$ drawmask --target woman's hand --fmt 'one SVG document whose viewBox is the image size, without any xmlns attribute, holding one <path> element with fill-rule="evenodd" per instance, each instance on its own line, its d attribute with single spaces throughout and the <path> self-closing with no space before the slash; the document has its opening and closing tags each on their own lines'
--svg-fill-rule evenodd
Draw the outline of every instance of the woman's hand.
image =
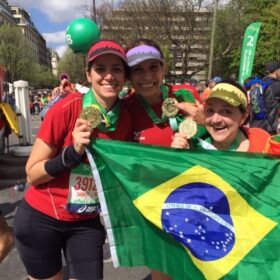
<svg viewBox="0 0 280 280">
<path fill-rule="evenodd" d="M 187 139 L 185 135 L 181 133 L 175 133 L 173 137 L 173 140 L 171 144 L 171 147 L 176 148 L 189 148 L 189 144 Z"/>
<path fill-rule="evenodd" d="M 74 146 L 75 151 L 81 155 L 83 155 L 85 152 L 85 145 L 87 145 L 90 143 L 90 139 L 92 128 L 90 124 L 87 120 L 81 119 L 77 119 L 74 129 L 72 133 L 73 140 Z"/>
<path fill-rule="evenodd" d="M 203 105 L 196 101 L 196 103 L 184 102 L 182 102 L 175 104 L 180 110 L 184 114 L 193 118 L 193 119 L 197 124 L 201 124 L 203 125 L 205 120 L 204 109 Z"/>
</svg>

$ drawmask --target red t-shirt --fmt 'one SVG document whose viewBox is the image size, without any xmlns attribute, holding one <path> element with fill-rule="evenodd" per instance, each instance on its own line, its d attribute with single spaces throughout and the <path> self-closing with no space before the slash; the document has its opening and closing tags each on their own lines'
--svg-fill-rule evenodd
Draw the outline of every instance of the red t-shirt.
<svg viewBox="0 0 280 280">
<path fill-rule="evenodd" d="M 266 144 L 269 138 L 270 138 L 270 134 L 264 130 L 260 128 L 252 128 L 242 127 L 242 129 L 245 133 L 248 138 L 249 142 L 249 147 L 248 152 L 261 152 L 261 153 L 265 151 Z"/>
<path fill-rule="evenodd" d="M 79 93 L 73 93 L 60 100 L 50 108 L 37 133 L 37 137 L 41 139 L 46 143 L 57 147 L 59 153 L 63 147 L 67 146 L 73 143 L 72 136 L 72 132 L 74 128 L 76 120 L 80 113 L 82 106 L 82 95 Z M 65 209 L 67 200 L 69 184 L 70 171 L 65 171 L 51 181 L 40 185 L 36 187 L 31 185 L 25 193 L 25 200 L 34 208 L 43 213 L 59 220 L 72 221 L 86 219 L 96 216 L 96 214 L 91 214 L 85 215 L 72 213 Z M 102 132 L 95 129 L 93 135 L 94 137 L 101 138 L 105 138 L 126 141 L 132 140 L 131 139 L 132 124 L 130 114 L 122 108 L 120 114 L 117 124 L 116 130 L 111 132 Z"/>
<path fill-rule="evenodd" d="M 124 99 L 127 109 L 130 113 L 133 121 L 133 141 L 143 144 L 148 144 L 166 146 L 170 146 L 172 141 L 172 137 L 174 133 L 170 127 L 168 120 L 160 124 L 155 124 L 146 112 L 144 108 L 140 103 L 137 98 L 136 94 L 131 94 Z M 191 91 L 195 99 L 200 101 L 198 93 L 195 94 L 196 90 L 191 86 L 180 84 L 182 85 L 168 85 L 169 89 L 168 93 L 169 97 L 174 97 L 173 92 L 178 89 L 183 88 Z M 159 103 L 155 104 L 150 108 L 155 112 L 157 116 L 161 118 L 162 114 L 162 110 L 161 108 L 163 101 Z"/>
<path fill-rule="evenodd" d="M 133 141 L 143 144 L 148 144 L 166 146 L 170 146 L 172 141 L 173 132 L 169 125 L 168 120 L 163 123 L 159 124 L 155 124 L 146 112 L 144 108 L 138 100 L 136 94 L 133 94 L 124 99 L 127 109 L 130 113 L 132 118 L 133 124 Z M 163 101 L 152 106 L 151 105 L 152 110 L 156 113 L 157 116 L 161 118 L 162 114 L 161 108 Z M 174 97 L 169 89 L 169 97 Z"/>
</svg>

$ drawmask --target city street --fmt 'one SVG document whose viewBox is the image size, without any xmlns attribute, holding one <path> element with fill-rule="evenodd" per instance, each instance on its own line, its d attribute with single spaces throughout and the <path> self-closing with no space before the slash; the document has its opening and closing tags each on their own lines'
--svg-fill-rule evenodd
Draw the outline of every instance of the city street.
<svg viewBox="0 0 280 280">
<path fill-rule="evenodd" d="M 0 180 L 0 207 L 7 220 L 10 225 L 13 225 L 14 216 L 18 205 L 23 196 L 24 193 L 14 189 L 14 185 L 24 173 L 24 163 L 27 158 L 18 158 L 18 162 L 14 156 L 8 155 L 1 155 L 1 162 L 12 162 L 6 166 L 0 166 L 1 175 Z M 104 246 L 104 280 L 150 280 L 149 269 L 145 267 L 125 268 L 114 268 L 111 259 L 109 249 L 109 245 L 107 242 Z M 0 280 L 26 280 L 27 278 L 26 272 L 15 247 L 14 247 L 10 253 L 0 266 Z M 40 124 L 40 118 L 37 116 L 31 116 L 32 126 L 32 133 L 35 134 Z M 17 148 L 18 142 L 16 135 L 10 135 L 10 154 L 12 154 L 13 149 Z M 64 266 L 65 273 L 64 274 L 64 279 L 68 279 L 66 270 Z M 3 175 L 5 179 L 3 181 Z"/>
</svg>

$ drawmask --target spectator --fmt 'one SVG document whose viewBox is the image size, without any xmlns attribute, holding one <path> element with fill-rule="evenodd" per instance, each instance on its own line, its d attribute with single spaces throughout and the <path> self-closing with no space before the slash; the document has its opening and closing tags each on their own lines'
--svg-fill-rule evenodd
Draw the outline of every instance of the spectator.
<svg viewBox="0 0 280 280">
<path fill-rule="evenodd" d="M 213 77 L 209 82 L 208 85 L 204 90 L 201 95 L 201 99 L 203 103 L 208 97 L 213 87 L 218 83 L 222 81 L 222 78 L 218 76 Z"/>
<path fill-rule="evenodd" d="M 40 101 L 39 97 L 35 97 L 34 101 L 33 102 L 33 108 L 32 110 L 35 115 L 39 115 L 40 111 Z"/>
<path fill-rule="evenodd" d="M 280 101 L 280 62 L 276 60 L 272 60 L 265 65 L 266 75 L 263 80 L 263 83 L 269 84 L 265 88 L 263 94 L 264 99 L 266 107 L 267 114 L 266 118 L 258 122 L 258 127 L 262 128 L 268 132 L 272 135 L 277 134 L 278 130 L 279 111 Z"/>
<path fill-rule="evenodd" d="M 42 120 L 43 120 L 47 112 L 51 106 L 52 106 L 61 99 L 65 97 L 70 93 L 74 91 L 74 90 L 70 82 L 65 78 L 64 78 L 60 81 L 60 85 L 59 86 L 54 88 L 52 92 L 50 101 L 47 102 L 40 112 L 41 121 Z"/>
</svg>

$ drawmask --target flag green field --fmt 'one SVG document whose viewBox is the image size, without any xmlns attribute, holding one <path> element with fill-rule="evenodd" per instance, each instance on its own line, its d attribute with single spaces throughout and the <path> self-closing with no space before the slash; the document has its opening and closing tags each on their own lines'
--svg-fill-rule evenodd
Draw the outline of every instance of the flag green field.
<svg viewBox="0 0 280 280">
<path fill-rule="evenodd" d="M 165 272 L 174 280 L 197 279 L 278 279 L 280 274 L 280 239 L 279 222 L 280 200 L 280 174 L 279 157 L 261 154 L 213 151 L 193 151 L 107 140 L 96 139 L 91 142 L 89 159 L 92 166 L 109 239 L 112 258 L 115 266 L 145 266 Z"/>
</svg>

